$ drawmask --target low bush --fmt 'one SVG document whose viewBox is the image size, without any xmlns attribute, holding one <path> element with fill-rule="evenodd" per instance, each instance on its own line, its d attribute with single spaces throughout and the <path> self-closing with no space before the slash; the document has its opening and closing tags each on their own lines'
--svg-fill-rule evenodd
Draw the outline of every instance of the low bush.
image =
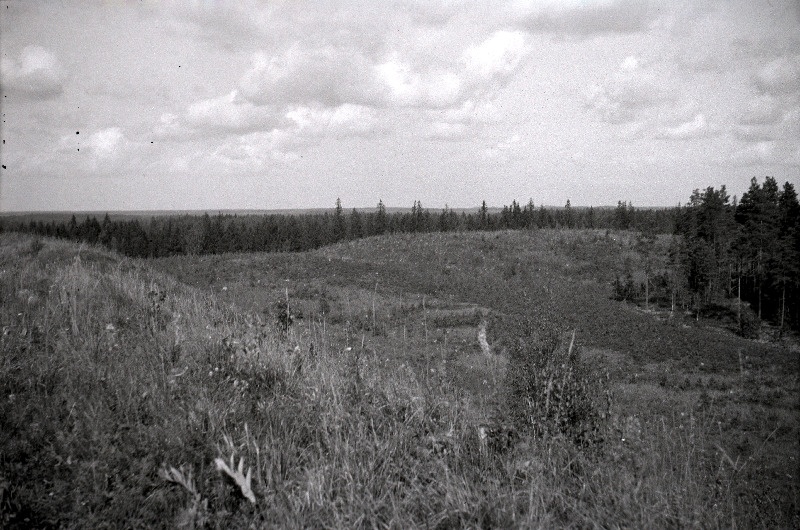
<svg viewBox="0 0 800 530">
<path fill-rule="evenodd" d="M 504 346 L 509 356 L 509 367 L 506 378 L 507 408 L 513 422 L 520 430 L 531 432 L 535 435 L 559 434 L 566 436 L 581 446 L 591 445 L 602 441 L 611 410 L 611 395 L 604 380 L 589 373 L 581 359 L 579 346 L 575 341 L 575 332 L 561 334 L 553 323 L 537 323 L 529 319 L 519 319 L 508 325 L 499 326 L 507 334 Z M 597 396 L 606 396 L 602 401 Z"/>
</svg>

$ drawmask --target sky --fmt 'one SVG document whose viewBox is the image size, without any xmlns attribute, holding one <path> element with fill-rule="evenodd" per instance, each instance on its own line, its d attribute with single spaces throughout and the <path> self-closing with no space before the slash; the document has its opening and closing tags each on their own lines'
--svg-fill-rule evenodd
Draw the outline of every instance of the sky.
<svg viewBox="0 0 800 530">
<path fill-rule="evenodd" d="M 70 211 L 331 208 L 339 197 L 344 207 L 411 206 L 418 199 L 426 208 L 493 206 L 533 200 L 535 205 L 603 206 L 629 200 L 634 206 L 671 206 L 687 202 L 693 189 L 725 185 L 731 195 L 742 195 L 753 176 L 800 184 L 800 4 L 797 0 L 663 1 L 625 0 L 468 0 L 214 1 L 4 1 L 0 1 L 0 92 L 2 101 L 0 211 Z"/>
</svg>

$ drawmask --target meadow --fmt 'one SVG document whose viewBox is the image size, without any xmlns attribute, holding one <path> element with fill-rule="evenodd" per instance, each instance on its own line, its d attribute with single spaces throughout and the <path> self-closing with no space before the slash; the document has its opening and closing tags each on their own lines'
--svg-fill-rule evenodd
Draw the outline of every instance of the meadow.
<svg viewBox="0 0 800 530">
<path fill-rule="evenodd" d="M 0 526 L 11 528 L 176 528 L 543 528 L 800 527 L 800 404 L 797 338 L 750 340 L 736 335 L 721 322 L 613 300 L 612 283 L 636 252 L 634 233 L 602 230 L 524 231 L 384 235 L 346 242 L 303 253 L 249 253 L 133 260 L 97 247 L 14 233 L 0 233 L 0 352 Z"/>
</svg>

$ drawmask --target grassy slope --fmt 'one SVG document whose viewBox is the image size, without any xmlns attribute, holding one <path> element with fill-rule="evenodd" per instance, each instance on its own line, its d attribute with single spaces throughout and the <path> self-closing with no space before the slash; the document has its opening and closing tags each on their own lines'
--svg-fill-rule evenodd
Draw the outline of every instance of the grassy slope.
<svg viewBox="0 0 800 530">
<path fill-rule="evenodd" d="M 3 357 L 0 372 L 0 523 L 9 526 L 238 526 L 428 527 L 499 526 L 797 526 L 798 413 L 796 353 L 678 322 L 662 320 L 610 300 L 602 278 L 619 263 L 626 244 L 594 233 L 538 233 L 384 236 L 297 255 L 243 255 L 169 259 L 142 265 L 93 248 L 81 250 L 65 243 L 6 234 L 0 236 L 0 283 Z M 551 318 L 560 329 L 575 328 L 589 366 L 608 373 L 617 400 L 604 443 L 583 451 L 559 436 L 520 437 L 510 450 L 482 451 L 476 427 L 503 418 L 507 357 L 483 358 L 475 340 L 477 323 L 488 313 L 491 339 L 500 350 L 506 321 L 523 314 Z M 235 456 L 252 472 L 253 506 L 241 494 L 242 490 L 214 468 L 213 459 Z M 286 335 L 275 330 L 276 302 L 288 293 L 291 306 L 305 315 Z"/>
</svg>

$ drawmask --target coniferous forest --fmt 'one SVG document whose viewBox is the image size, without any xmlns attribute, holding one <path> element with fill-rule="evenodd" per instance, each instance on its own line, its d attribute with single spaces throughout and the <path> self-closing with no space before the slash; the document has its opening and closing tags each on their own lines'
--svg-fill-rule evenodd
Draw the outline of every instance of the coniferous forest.
<svg viewBox="0 0 800 530">
<path fill-rule="evenodd" d="M 572 207 L 568 200 L 563 208 L 535 206 L 533 200 L 522 206 L 516 200 L 501 209 L 489 209 L 485 202 L 475 211 L 429 210 L 416 200 L 410 210 L 389 212 L 381 200 L 374 211 L 346 210 L 338 199 L 333 210 L 320 213 L 247 215 L 224 214 L 172 215 L 116 220 L 108 213 L 100 220 L 90 215 L 80 221 L 74 214 L 69 221 L 47 221 L 10 217 L 0 220 L 0 231 L 18 231 L 102 245 L 134 259 L 239 252 L 303 252 L 342 241 L 386 234 L 442 232 L 554 229 L 594 229 L 631 231 L 638 234 L 636 249 L 642 257 L 638 266 L 645 278 L 636 278 L 632 271 L 614 282 L 615 296 L 619 299 L 692 310 L 698 318 L 733 302 L 742 335 L 756 336 L 761 319 L 771 321 L 781 329 L 800 329 L 800 206 L 794 186 L 788 181 L 781 187 L 775 179 L 767 176 L 761 184 L 755 176 L 740 199 L 730 197 L 725 186 L 694 190 L 687 203 L 669 209 L 642 209 L 620 200 L 615 208 Z M 653 260 L 657 239 L 668 237 L 667 255 L 661 260 Z"/>
</svg>

